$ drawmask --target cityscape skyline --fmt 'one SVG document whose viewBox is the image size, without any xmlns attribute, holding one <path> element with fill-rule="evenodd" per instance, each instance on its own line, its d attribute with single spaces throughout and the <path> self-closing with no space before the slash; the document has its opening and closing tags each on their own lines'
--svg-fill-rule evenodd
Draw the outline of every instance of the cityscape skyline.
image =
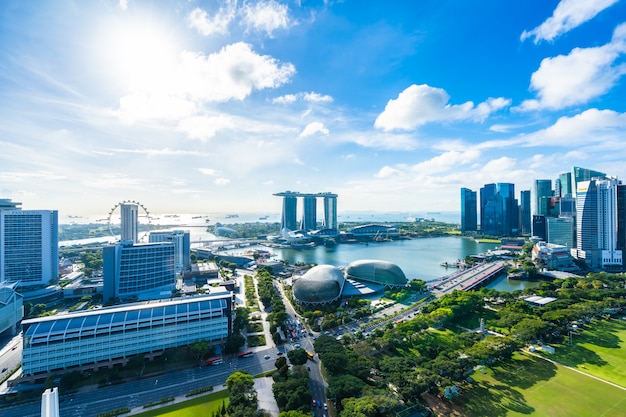
<svg viewBox="0 0 626 417">
<path fill-rule="evenodd" d="M 3 2 L 0 29 L 0 96 L 7 105 L 0 112 L 1 166 L 0 195 L 35 210 L 53 207 L 63 214 L 96 214 L 113 202 L 135 198 L 156 212 L 280 212 L 280 207 L 272 194 L 285 189 L 332 190 L 341 196 L 341 211 L 458 211 L 460 187 L 476 190 L 494 178 L 527 191 L 535 178 L 557 178 L 566 166 L 589 166 L 620 178 L 626 178 L 623 162 L 626 117 L 624 56 L 626 52 L 626 1 L 589 2 L 581 0 L 533 1 L 516 4 L 482 1 L 466 4 L 455 2 L 394 3 L 362 2 L 195 1 L 186 3 L 121 1 L 89 3 Z"/>
</svg>

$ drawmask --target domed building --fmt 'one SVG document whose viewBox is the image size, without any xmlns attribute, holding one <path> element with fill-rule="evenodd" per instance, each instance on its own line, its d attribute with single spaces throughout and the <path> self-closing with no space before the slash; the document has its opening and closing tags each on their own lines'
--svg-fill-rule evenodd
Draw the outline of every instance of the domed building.
<svg viewBox="0 0 626 417">
<path fill-rule="evenodd" d="M 293 294 L 295 299 L 300 303 L 306 305 L 324 305 L 332 302 L 338 299 L 341 295 L 345 283 L 345 279 L 341 270 L 335 266 L 327 265 L 319 265 L 312 268 L 308 271 L 300 278 L 293 283 Z"/>
<path fill-rule="evenodd" d="M 390 262 L 377 260 L 359 260 L 349 264 L 345 271 L 346 278 L 359 281 L 369 282 L 392 288 L 397 288 L 406 286 L 408 281 L 403 271 L 396 265 Z"/>
</svg>

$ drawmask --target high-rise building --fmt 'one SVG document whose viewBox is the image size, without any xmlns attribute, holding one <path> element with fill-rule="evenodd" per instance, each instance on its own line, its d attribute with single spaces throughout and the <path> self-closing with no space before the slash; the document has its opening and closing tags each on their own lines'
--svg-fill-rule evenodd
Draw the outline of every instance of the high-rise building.
<svg viewBox="0 0 626 417">
<path fill-rule="evenodd" d="M 150 232 L 149 239 L 149 243 L 166 242 L 170 242 L 174 244 L 174 259 L 176 272 L 180 274 L 191 269 L 190 257 L 190 230 L 174 230 L 166 231 L 160 230 L 162 231 L 156 231 Z"/>
<path fill-rule="evenodd" d="M 532 229 L 531 220 L 531 194 L 530 190 L 522 190 L 520 193 L 520 218 L 521 230 L 523 234 L 530 234 Z"/>
<path fill-rule="evenodd" d="M 487 184 L 480 190 L 481 204 L 481 232 L 488 235 L 505 236 L 512 236 L 519 234 L 519 212 L 518 203 L 514 196 L 515 192 L 513 183 L 498 183 L 496 184 Z"/>
<path fill-rule="evenodd" d="M 594 178 L 606 178 L 606 173 L 589 169 L 574 166 L 572 169 L 571 180 L 572 178 L 572 186 L 573 196 L 576 197 L 579 182 L 589 181 Z"/>
<path fill-rule="evenodd" d="M 531 216 L 539 215 L 548 216 L 548 204 L 553 194 L 552 191 L 552 180 L 544 179 L 533 180 L 531 191 Z M 533 228 L 532 234 L 538 237 Z"/>
<path fill-rule="evenodd" d="M 550 217 L 545 219 L 546 221 L 546 240 L 548 243 L 565 246 L 571 249 L 575 247 L 576 238 L 575 233 L 575 220 L 571 217 L 562 217 L 556 218 Z"/>
<path fill-rule="evenodd" d="M 576 200 L 568 194 L 568 195 L 564 196 L 560 198 L 560 210 L 559 217 L 570 217 L 575 218 L 576 214 Z"/>
<path fill-rule="evenodd" d="M 312 194 L 304 194 L 303 197 L 303 212 L 300 229 L 306 231 L 314 230 L 317 229 L 317 217 L 316 213 L 317 209 L 317 200 L 316 195 Z"/>
<path fill-rule="evenodd" d="M 461 232 L 470 232 L 477 231 L 478 226 L 477 223 L 477 193 L 467 188 L 461 188 Z"/>
<path fill-rule="evenodd" d="M 619 184 L 617 187 L 617 249 L 622 251 L 622 255 L 626 253 L 626 185 Z M 626 261 L 623 255 L 623 267 L 626 267 Z"/>
<path fill-rule="evenodd" d="M 120 204 L 121 226 L 121 240 L 126 241 L 131 241 L 138 244 L 138 214 L 139 208 L 137 204 L 125 202 L 125 203 Z"/>
<path fill-rule="evenodd" d="M 326 229 L 338 230 L 337 213 L 337 195 L 329 193 L 322 193 L 319 195 L 323 196 L 324 214 L 324 225 Z"/>
<path fill-rule="evenodd" d="M 105 246 L 103 250 L 103 294 L 105 302 L 111 299 L 130 300 L 142 300 L 164 298 L 170 297 L 175 288 L 176 280 L 174 254 L 174 243 L 168 242 L 135 244 L 131 241 L 121 241 L 117 244 Z"/>
<path fill-rule="evenodd" d="M 283 197 L 282 211 L 281 222 L 281 230 L 287 229 L 291 231 L 296 230 L 298 226 L 297 219 L 297 196 L 300 194 L 296 192 L 288 191 L 274 194 L 275 196 L 279 196 Z"/>
<path fill-rule="evenodd" d="M 0 284 L 0 335 L 9 329 L 11 335 L 15 335 L 17 332 L 17 325 L 23 318 L 24 313 L 23 304 L 23 296 L 16 291 L 17 283 L 11 284 Z"/>
<path fill-rule="evenodd" d="M 0 201 L 0 283 L 18 283 L 18 288 L 22 291 L 48 285 L 50 281 L 58 278 L 58 212 L 54 210 L 23 210 L 19 207 L 22 203 L 15 203 L 5 199 Z"/>
<path fill-rule="evenodd" d="M 543 215 L 532 215 L 532 224 L 533 236 L 545 241 L 547 237 L 546 217 Z"/>
<path fill-rule="evenodd" d="M 572 186 L 572 172 L 565 173 L 561 174 L 556 182 L 557 186 L 555 186 L 555 195 L 562 198 L 566 196 L 572 196 L 574 192 Z"/>
<path fill-rule="evenodd" d="M 586 263 L 592 267 L 607 269 L 617 268 L 621 269 L 622 263 L 622 251 L 617 248 L 618 212 L 618 186 L 620 182 L 614 178 L 601 179 L 597 176 L 589 181 L 578 182 L 577 193 L 577 247 L 574 253 L 578 259 L 584 259 Z"/>
</svg>

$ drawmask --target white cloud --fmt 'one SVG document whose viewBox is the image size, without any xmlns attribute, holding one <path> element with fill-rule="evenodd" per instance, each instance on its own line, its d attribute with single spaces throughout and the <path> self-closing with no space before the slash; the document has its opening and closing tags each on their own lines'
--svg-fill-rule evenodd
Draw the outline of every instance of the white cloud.
<svg viewBox="0 0 626 417">
<path fill-rule="evenodd" d="M 210 168 L 198 168 L 198 171 L 205 175 L 212 176 L 217 176 L 221 174 L 222 173 L 218 170 Z"/>
<path fill-rule="evenodd" d="M 118 7 L 122 10 L 127 10 L 128 4 L 128 0 L 119 0 L 118 5 Z"/>
<path fill-rule="evenodd" d="M 100 155 L 112 156 L 117 153 L 138 154 L 149 156 L 209 156 L 210 154 L 206 152 L 202 152 L 197 150 L 192 150 L 172 149 L 168 148 L 156 149 L 128 149 L 117 148 L 113 149 L 108 149 L 107 152 L 93 152 Z"/>
<path fill-rule="evenodd" d="M 311 136 L 317 133 L 321 133 L 325 135 L 329 135 L 329 130 L 325 127 L 323 123 L 319 122 L 312 122 L 307 125 L 300 134 L 299 137 L 303 138 L 306 137 Z"/>
<path fill-rule="evenodd" d="M 403 174 L 401 170 L 396 169 L 389 166 L 384 166 L 373 176 L 376 178 L 387 178 L 400 176 Z"/>
<path fill-rule="evenodd" d="M 445 90 L 425 85 L 414 85 L 410 86 L 400 93 L 397 99 L 389 100 L 383 112 L 377 117 L 374 126 L 387 131 L 398 129 L 405 130 L 410 130 L 430 122 L 461 120 L 469 119 L 483 122 L 491 113 L 509 105 L 511 100 L 502 98 L 490 98 L 477 106 L 471 101 L 458 105 L 448 104 L 449 96 Z"/>
<path fill-rule="evenodd" d="M 205 56 L 199 53 L 185 52 L 181 54 L 182 60 L 182 72 L 180 80 L 181 93 L 185 93 L 198 100 L 218 102 L 234 99 L 243 100 L 254 90 L 277 87 L 289 81 L 291 76 L 295 74 L 295 68 L 291 63 L 281 64 L 272 57 L 255 53 L 249 44 L 240 42 L 223 47 L 219 52 Z"/>
<path fill-rule="evenodd" d="M 201 116 L 196 116 L 180 120 L 178 126 L 178 130 L 185 132 L 190 139 L 198 139 L 204 141 L 212 138 L 216 135 L 217 131 L 227 129 L 234 127 L 234 124 L 231 118 L 221 115 L 213 117 Z"/>
<path fill-rule="evenodd" d="M 153 94 L 141 92 L 135 92 L 120 98 L 119 108 L 111 113 L 117 116 L 123 121 L 127 123 L 133 123 L 138 120 L 175 120 L 190 116 L 196 112 L 196 104 L 186 99 L 175 95 L 161 94 Z"/>
<path fill-rule="evenodd" d="M 220 186 L 224 186 L 230 183 L 230 179 L 224 178 L 216 178 L 214 182 L 215 184 Z"/>
<path fill-rule="evenodd" d="M 600 110 L 593 108 L 585 111 L 572 117 L 561 117 L 551 126 L 547 128 L 525 136 L 526 144 L 530 146 L 562 146 L 569 147 L 577 145 L 591 145 L 611 141 L 621 142 L 626 129 L 626 113 L 620 113 L 610 110 Z"/>
<path fill-rule="evenodd" d="M 235 12 L 236 2 L 228 2 L 225 6 L 220 8 L 216 14 L 212 17 L 204 10 L 198 7 L 193 10 L 187 17 L 187 20 L 190 27 L 197 30 L 201 35 L 208 36 L 215 34 L 227 34 L 229 25 L 235 16 Z"/>
<path fill-rule="evenodd" d="M 601 96 L 612 88 L 620 77 L 626 73 L 626 64 L 613 65 L 622 54 L 626 53 L 626 24 L 622 24 L 615 29 L 612 41 L 605 45 L 598 47 L 573 49 L 569 55 L 561 55 L 551 58 L 543 59 L 538 70 L 532 74 L 530 89 L 537 92 L 538 99 L 525 100 L 517 109 L 521 110 L 558 109 L 587 102 L 592 99 Z"/>
<path fill-rule="evenodd" d="M 415 138 L 411 136 L 403 134 L 380 134 L 362 133 L 354 132 L 336 139 L 356 143 L 361 146 L 368 148 L 372 148 L 388 150 L 404 150 L 402 151 L 414 150 L 417 146 L 417 142 Z"/>
<path fill-rule="evenodd" d="M 328 95 L 322 95 L 318 93 L 312 92 L 305 92 L 307 93 L 289 94 L 285 95 L 272 99 L 272 103 L 285 104 L 291 104 L 299 100 L 307 102 L 322 103 L 329 103 L 333 101 L 332 97 Z"/>
<path fill-rule="evenodd" d="M 576 27 L 594 18 L 597 14 L 615 4 L 619 0 L 561 0 L 554 11 L 552 16 L 539 26 L 532 30 L 523 32 L 521 36 L 522 41 L 534 36 L 534 43 L 536 44 L 543 40 L 550 41 Z"/>
<path fill-rule="evenodd" d="M 421 173 L 431 175 L 435 173 L 458 170 L 460 166 L 473 163 L 480 157 L 480 152 L 476 149 L 471 149 L 464 151 L 448 151 L 430 159 L 412 166 L 411 169 Z"/>
<path fill-rule="evenodd" d="M 261 1 L 253 5 L 249 3 L 245 3 L 241 11 L 243 15 L 243 21 L 247 26 L 256 30 L 265 32 L 269 37 L 273 37 L 273 32 L 278 29 L 287 29 L 290 24 L 287 5 L 281 4 L 273 0 Z"/>
</svg>

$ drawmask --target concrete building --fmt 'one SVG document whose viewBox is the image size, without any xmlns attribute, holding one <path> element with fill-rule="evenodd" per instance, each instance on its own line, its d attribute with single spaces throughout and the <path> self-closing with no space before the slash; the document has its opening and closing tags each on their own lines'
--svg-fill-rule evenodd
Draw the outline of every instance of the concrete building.
<svg viewBox="0 0 626 417">
<path fill-rule="evenodd" d="M 125 364 L 131 356 L 139 354 L 155 357 L 161 354 L 164 349 L 188 345 L 201 340 L 212 342 L 224 341 L 232 332 L 232 292 L 225 292 L 208 295 L 130 304 L 75 313 L 43 317 L 23 321 L 24 333 L 22 370 L 25 377 L 35 377 L 69 369 L 82 371 L 109 368 L 117 364 Z"/>
<path fill-rule="evenodd" d="M 338 230 L 337 215 L 337 195 L 330 193 L 322 193 L 321 196 L 323 196 L 324 216 L 324 223 L 325 229 L 332 230 Z"/>
<path fill-rule="evenodd" d="M 22 203 L 18 203 L 3 199 L 0 203 L 0 283 L 18 282 L 18 289 L 22 292 L 48 285 L 50 281 L 58 278 L 58 212 L 54 210 L 23 210 L 19 207 Z"/>
<path fill-rule="evenodd" d="M 125 202 L 120 205 L 121 227 L 121 241 L 131 241 L 134 243 L 139 243 L 138 226 L 138 217 L 139 207 L 137 204 Z"/>
<path fill-rule="evenodd" d="M 176 282 L 174 244 L 170 242 L 135 244 L 131 241 L 122 241 L 117 244 L 105 246 L 103 250 L 103 296 L 106 303 L 109 299 L 130 300 L 144 300 L 170 297 L 175 287 Z"/>
<path fill-rule="evenodd" d="M 174 244 L 174 257 L 176 273 L 181 274 L 186 271 L 189 271 L 191 266 L 190 257 L 190 230 L 172 230 L 170 231 L 158 231 L 150 232 L 149 239 L 149 243 L 166 242 L 170 242 Z"/>
<path fill-rule="evenodd" d="M 606 178 L 606 173 L 589 169 L 574 166 L 572 168 L 572 172 L 571 176 L 572 184 L 573 197 L 577 197 L 577 191 L 579 183 L 589 181 L 593 178 Z"/>
<path fill-rule="evenodd" d="M 317 199 L 316 195 L 312 194 L 304 194 L 303 197 L 303 213 L 301 221 L 300 230 L 306 231 L 315 230 L 317 229 Z"/>
<path fill-rule="evenodd" d="M 567 246 L 554 244 L 543 242 L 538 242 L 533 247 L 531 256 L 533 261 L 539 259 L 543 260 L 545 268 L 553 270 L 563 270 L 572 268 L 573 264 L 573 259 L 570 254 L 570 250 Z"/>
<path fill-rule="evenodd" d="M 41 417 L 60 417 L 59 406 L 59 398 L 58 387 L 53 387 L 45 390 L 42 395 L 41 412 Z"/>
<path fill-rule="evenodd" d="M 548 216 L 548 206 L 550 201 L 549 199 L 553 196 L 552 187 L 552 181 L 548 179 L 536 179 L 538 180 L 533 180 L 531 190 L 531 219 L 535 216 Z M 533 236 L 538 236 L 534 229 L 531 232 Z"/>
</svg>

